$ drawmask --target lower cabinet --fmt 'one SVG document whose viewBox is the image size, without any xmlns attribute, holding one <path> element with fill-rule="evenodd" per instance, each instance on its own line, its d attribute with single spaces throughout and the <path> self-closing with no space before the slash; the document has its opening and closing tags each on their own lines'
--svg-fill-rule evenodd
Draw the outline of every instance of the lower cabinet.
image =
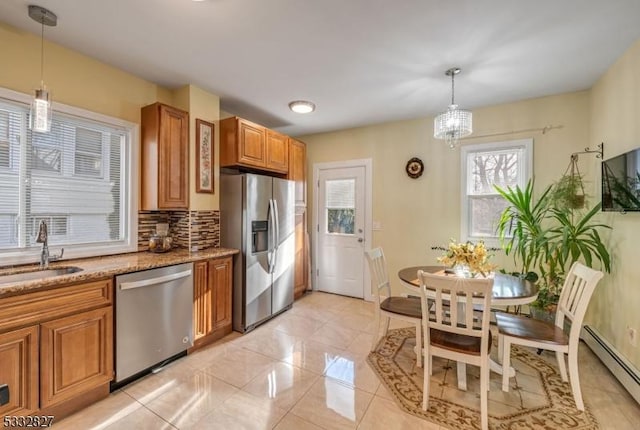
<svg viewBox="0 0 640 430">
<path fill-rule="evenodd" d="M 38 400 L 39 380 L 38 337 L 38 326 L 29 327 L 0 334 L 0 383 L 7 383 L 10 391 L 9 403 L 0 407 L 0 415 L 27 415 L 36 412 L 39 408 Z"/>
<path fill-rule="evenodd" d="M 113 378 L 113 284 L 111 279 L 102 280 L 4 298 L 0 299 L 0 384 L 8 383 L 10 398 L 9 404 L 0 406 L 0 421 L 6 416 L 53 415 L 56 421 L 108 395 L 110 382 Z"/>
<path fill-rule="evenodd" d="M 113 318 L 112 307 L 98 309 L 51 321 L 41 324 L 40 361 L 41 365 L 40 378 L 40 404 L 42 408 L 79 396 L 95 387 L 110 382 L 113 377 L 113 355 L 112 342 L 107 340 L 113 339 Z"/>
<path fill-rule="evenodd" d="M 227 257 L 194 262 L 194 345 L 193 350 L 219 339 L 232 331 L 232 257 Z"/>
<path fill-rule="evenodd" d="M 307 289 L 308 266 L 306 237 L 306 213 L 296 213 L 295 218 L 295 247 L 294 280 L 294 299 L 297 299 L 303 296 Z"/>
</svg>

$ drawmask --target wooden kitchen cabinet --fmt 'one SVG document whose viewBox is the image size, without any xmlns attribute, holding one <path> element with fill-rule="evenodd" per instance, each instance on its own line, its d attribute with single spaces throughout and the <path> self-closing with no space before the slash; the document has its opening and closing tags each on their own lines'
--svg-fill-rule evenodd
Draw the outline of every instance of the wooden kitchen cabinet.
<svg viewBox="0 0 640 430">
<path fill-rule="evenodd" d="M 232 331 L 232 257 L 223 257 L 194 263 L 194 346 L 189 352 L 221 338 Z"/>
<path fill-rule="evenodd" d="M 287 179 L 295 181 L 295 205 L 298 206 L 306 207 L 306 145 L 302 142 L 289 138 L 289 167 Z"/>
<path fill-rule="evenodd" d="M 8 382 L 10 390 L 10 404 L 0 407 L 0 415 L 25 415 L 30 414 L 55 415 L 56 421 L 108 395 L 110 382 L 113 378 L 113 282 L 111 278 L 0 298 L 0 383 Z"/>
<path fill-rule="evenodd" d="M 295 249 L 294 272 L 294 299 L 300 298 L 308 288 L 308 250 L 307 241 L 306 186 L 306 145 L 302 142 L 289 138 L 289 168 L 287 178 L 295 182 L 295 195 Z"/>
<path fill-rule="evenodd" d="M 228 257 L 223 259 L 217 259 L 209 261 L 209 274 L 213 292 L 213 331 L 227 329 L 231 330 L 232 320 L 232 258 Z"/>
<path fill-rule="evenodd" d="M 23 416 L 35 413 L 38 409 L 39 367 L 38 348 L 38 326 L 29 327 L 0 334 L 0 383 L 8 384 L 10 397 L 9 403 L 0 407 L 0 416 L 10 415 L 17 416 Z"/>
<path fill-rule="evenodd" d="M 81 395 L 94 388 L 110 382 L 113 378 L 113 310 L 110 306 L 42 323 L 40 328 L 41 332 L 40 351 L 40 407 L 45 408 Z"/>
<path fill-rule="evenodd" d="M 188 209 L 189 205 L 189 113 L 161 103 L 155 103 L 144 107 L 141 112 L 142 168 L 141 176 L 142 180 L 142 192 L 141 205 L 143 210 L 175 209 Z"/>
<path fill-rule="evenodd" d="M 194 343 L 211 333 L 212 327 L 212 297 L 213 293 L 210 287 L 208 265 L 208 261 L 199 261 L 194 263 Z"/>
<path fill-rule="evenodd" d="M 308 266 L 306 224 L 306 213 L 296 213 L 295 218 L 295 240 L 294 263 L 294 300 L 299 298 L 306 292 L 308 285 Z"/>
<path fill-rule="evenodd" d="M 236 167 L 267 171 L 284 174 L 288 173 L 288 153 L 287 136 L 283 135 L 259 125 L 238 117 L 230 117 L 220 121 L 220 167 Z"/>
<path fill-rule="evenodd" d="M 267 129 L 266 160 L 266 167 L 270 169 L 279 171 L 284 173 L 288 173 L 289 163 L 289 140 L 288 136 Z"/>
</svg>

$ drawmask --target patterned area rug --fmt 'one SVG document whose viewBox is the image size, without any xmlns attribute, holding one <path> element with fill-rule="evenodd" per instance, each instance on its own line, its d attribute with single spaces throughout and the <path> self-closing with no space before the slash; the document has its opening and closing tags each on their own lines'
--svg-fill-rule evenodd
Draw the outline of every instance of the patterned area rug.
<svg viewBox="0 0 640 430">
<path fill-rule="evenodd" d="M 416 367 L 415 352 L 415 328 L 389 330 L 388 336 L 382 339 L 375 350 L 369 354 L 368 361 L 403 410 L 424 419 L 452 429 L 480 429 L 479 371 L 476 366 L 467 366 L 467 392 L 457 389 L 456 364 L 434 356 L 429 409 L 422 411 L 423 370 Z M 583 412 L 576 409 L 569 383 L 563 383 L 555 367 L 529 350 L 515 346 L 512 350 L 512 364 L 516 371 L 516 377 L 510 379 L 510 389 L 508 393 L 501 391 L 501 375 L 491 372 L 489 399 L 489 425 L 491 429 L 594 429 L 598 429 L 598 423 L 588 409 Z M 493 357 L 497 356 L 494 345 Z"/>
</svg>

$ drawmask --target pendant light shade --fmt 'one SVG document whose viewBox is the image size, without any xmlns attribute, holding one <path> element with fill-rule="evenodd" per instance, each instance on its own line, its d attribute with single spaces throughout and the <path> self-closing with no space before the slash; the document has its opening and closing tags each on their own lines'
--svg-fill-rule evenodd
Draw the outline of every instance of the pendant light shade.
<svg viewBox="0 0 640 430">
<path fill-rule="evenodd" d="M 35 90 L 35 96 L 31 105 L 29 125 L 32 131 L 39 132 L 49 132 L 51 128 L 52 112 L 51 105 L 51 101 L 49 93 L 45 88 L 43 84 L 41 84 L 41 88 Z"/>
<path fill-rule="evenodd" d="M 470 135 L 473 129 L 472 124 L 472 111 L 461 109 L 460 110 L 454 99 L 454 78 L 456 74 L 460 73 L 460 68 L 451 68 L 446 71 L 444 75 L 451 76 L 452 84 L 452 94 L 451 103 L 446 111 L 439 114 L 434 120 L 434 138 L 445 140 L 448 146 L 453 150 L 458 144 L 460 138 Z"/>
<path fill-rule="evenodd" d="M 57 22 L 57 16 L 50 11 L 42 7 L 34 5 L 30 5 L 28 9 L 29 16 L 34 20 L 41 24 L 41 77 L 40 88 L 36 89 L 29 116 L 29 126 L 33 132 L 49 132 L 51 128 L 52 112 L 51 97 L 49 92 L 44 84 L 44 26 L 56 26 Z"/>
</svg>

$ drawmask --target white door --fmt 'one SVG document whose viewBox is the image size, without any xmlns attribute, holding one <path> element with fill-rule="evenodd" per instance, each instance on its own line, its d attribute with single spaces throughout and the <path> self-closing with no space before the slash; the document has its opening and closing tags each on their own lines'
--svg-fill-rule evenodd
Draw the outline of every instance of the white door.
<svg viewBox="0 0 640 430">
<path fill-rule="evenodd" d="M 318 192 L 317 235 L 318 241 L 317 274 L 317 290 L 364 299 L 365 205 L 365 166 L 348 167 L 323 169 L 318 172 Z"/>
</svg>

